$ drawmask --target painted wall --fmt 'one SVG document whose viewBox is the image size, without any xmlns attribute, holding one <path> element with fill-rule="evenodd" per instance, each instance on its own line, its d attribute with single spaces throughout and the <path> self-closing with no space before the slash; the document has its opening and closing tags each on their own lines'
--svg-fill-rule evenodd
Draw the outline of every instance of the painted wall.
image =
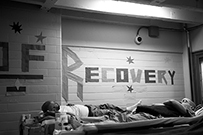
<svg viewBox="0 0 203 135">
<path fill-rule="evenodd" d="M 143 100 L 143 104 L 149 104 L 158 102 L 162 102 L 170 98 L 179 99 L 183 98 L 185 94 L 184 88 L 183 69 L 183 33 L 181 32 L 164 30 L 160 30 L 160 34 L 158 38 L 152 38 L 148 36 L 148 29 L 140 29 L 140 36 L 144 37 L 141 45 L 136 45 L 134 42 L 134 38 L 139 27 L 139 26 L 126 25 L 87 21 L 64 18 L 62 21 L 62 42 L 63 48 L 67 48 L 65 56 L 63 58 L 64 68 L 68 73 L 65 81 L 68 82 L 67 90 L 68 88 L 69 102 L 97 104 L 107 102 L 123 106 L 134 103 L 141 99 Z M 141 73 L 141 83 L 133 82 L 132 72 L 135 73 L 134 79 L 139 76 L 139 69 L 144 72 L 147 70 L 155 70 L 155 73 L 151 73 L 156 77 L 149 78 L 156 81 L 153 83 L 146 83 L 146 73 Z M 127 74 L 129 78 L 128 82 L 124 79 L 124 83 L 116 82 L 117 77 L 119 77 L 120 73 L 115 73 L 118 68 L 123 68 L 129 71 Z M 166 86 L 164 79 L 157 75 L 159 71 L 166 71 L 165 79 L 169 82 Z M 174 85 L 172 85 L 168 71 L 175 72 L 174 81 Z M 80 61 L 82 64 L 73 70 L 70 69 L 76 61 Z M 83 91 L 83 102 L 79 99 L 81 98 L 76 95 L 82 91 Z M 98 79 L 97 82 L 88 82 L 85 80 L 92 79 L 90 77 Z M 108 78 L 108 74 L 110 79 L 115 79 L 108 82 L 101 81 Z M 130 56 L 134 62 L 129 64 L 127 60 Z M 77 84 L 81 79 L 80 83 L 83 87 L 79 90 Z M 110 74 L 106 73 L 106 68 L 110 68 Z M 70 73 L 74 74 L 72 78 L 67 78 Z M 131 85 L 133 89 L 133 92 L 129 92 L 129 88 Z M 77 57 L 79 58 L 74 61 L 73 57 Z M 97 74 L 92 76 L 92 72 Z M 105 72 L 105 76 L 101 74 Z M 95 70 L 93 72 L 88 70 Z"/>
<path fill-rule="evenodd" d="M 134 39 L 136 34 L 139 27 L 139 26 L 128 25 L 124 25 L 105 23 L 86 21 L 77 20 L 63 19 L 62 24 L 62 44 L 65 45 L 89 46 L 92 47 L 96 46 L 97 47 L 118 48 L 123 49 L 149 50 L 153 51 L 174 52 L 183 53 L 182 43 L 183 43 L 181 35 L 182 34 L 181 32 L 177 32 L 166 30 L 160 30 L 159 37 L 160 38 L 152 38 L 148 36 L 148 30 L 144 28 L 140 30 L 139 34 L 143 39 L 143 43 L 139 46 L 134 43 Z"/>
<path fill-rule="evenodd" d="M 35 115 L 41 110 L 41 106 L 44 101 L 48 100 L 52 100 L 61 101 L 61 40 L 60 15 L 48 13 L 39 9 L 34 9 L 28 6 L 21 9 L 14 8 L 5 6 L 3 8 L 1 5 L 0 12 L 0 74 L 0 135 L 19 135 L 19 122 L 21 115 L 29 113 Z"/>
</svg>

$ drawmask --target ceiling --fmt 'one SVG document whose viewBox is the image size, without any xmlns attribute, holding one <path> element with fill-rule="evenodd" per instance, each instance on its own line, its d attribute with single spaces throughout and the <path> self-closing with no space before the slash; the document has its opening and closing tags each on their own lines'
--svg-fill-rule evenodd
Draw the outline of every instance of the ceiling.
<svg viewBox="0 0 203 135">
<path fill-rule="evenodd" d="M 166 23 L 185 24 L 193 26 L 199 25 L 203 25 L 203 0 L 10 0 L 13 2 L 22 3 L 32 5 L 37 5 L 41 9 L 50 12 L 60 12 L 63 16 L 87 19 L 108 21 L 132 24 L 137 23 L 145 24 L 162 22 Z M 150 10 L 146 9 L 141 11 L 148 14 L 135 14 L 139 11 L 134 11 L 127 13 L 122 13 L 121 11 L 125 12 L 124 5 L 130 3 L 134 6 L 127 6 L 132 8 L 137 9 L 135 4 L 143 4 L 155 7 L 159 10 L 160 13 L 166 13 L 158 16 L 155 14 L 150 14 L 154 9 Z M 119 5 L 123 5 L 116 10 L 115 9 Z M 111 7 L 108 5 L 111 1 Z"/>
<path fill-rule="evenodd" d="M 152 5 L 163 6 L 179 8 L 183 8 L 190 9 L 203 12 L 203 1 L 201 0 L 113 0 L 116 1 L 122 1 L 135 3 L 139 3 Z M 13 0 L 11 1 L 16 1 L 26 3 L 35 4 L 43 6 L 47 8 L 48 9 L 55 7 L 55 3 L 58 3 L 56 2 L 61 0 Z M 96 1 L 98 0 L 94 0 Z"/>
</svg>

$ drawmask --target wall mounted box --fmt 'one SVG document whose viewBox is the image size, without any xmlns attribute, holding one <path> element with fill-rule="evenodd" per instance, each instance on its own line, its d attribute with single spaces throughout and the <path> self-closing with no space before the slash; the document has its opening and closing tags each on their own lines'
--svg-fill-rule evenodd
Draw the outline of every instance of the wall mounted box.
<svg viewBox="0 0 203 135">
<path fill-rule="evenodd" d="M 158 37 L 159 35 L 159 27 L 157 26 L 150 26 L 148 29 L 148 33 L 149 37 Z"/>
</svg>

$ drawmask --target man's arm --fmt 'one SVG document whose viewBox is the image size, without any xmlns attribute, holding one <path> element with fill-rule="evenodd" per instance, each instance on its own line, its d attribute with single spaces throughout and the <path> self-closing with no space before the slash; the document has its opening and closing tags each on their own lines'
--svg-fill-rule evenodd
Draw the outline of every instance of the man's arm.
<svg viewBox="0 0 203 135">
<path fill-rule="evenodd" d="M 172 99 L 165 101 L 164 104 L 167 105 L 174 107 L 177 111 L 179 111 L 184 117 L 187 113 L 187 111 L 180 102 L 174 99 Z"/>
</svg>

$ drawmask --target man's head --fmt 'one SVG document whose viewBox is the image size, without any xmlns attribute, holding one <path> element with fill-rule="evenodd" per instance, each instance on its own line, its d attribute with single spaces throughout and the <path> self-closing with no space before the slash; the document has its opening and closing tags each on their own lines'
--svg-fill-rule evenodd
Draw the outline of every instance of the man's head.
<svg viewBox="0 0 203 135">
<path fill-rule="evenodd" d="M 57 102 L 51 101 L 47 101 L 44 103 L 43 104 L 41 108 L 41 110 L 45 113 L 50 112 L 55 113 L 59 111 L 60 107 L 60 106 Z"/>
<path fill-rule="evenodd" d="M 196 106 L 196 105 L 193 101 L 188 98 L 184 98 L 181 100 L 181 104 L 185 105 L 186 106 L 187 106 L 188 109 L 190 105 L 190 107 L 193 111 L 194 110 Z M 187 104 L 189 105 L 188 107 Z"/>
</svg>

